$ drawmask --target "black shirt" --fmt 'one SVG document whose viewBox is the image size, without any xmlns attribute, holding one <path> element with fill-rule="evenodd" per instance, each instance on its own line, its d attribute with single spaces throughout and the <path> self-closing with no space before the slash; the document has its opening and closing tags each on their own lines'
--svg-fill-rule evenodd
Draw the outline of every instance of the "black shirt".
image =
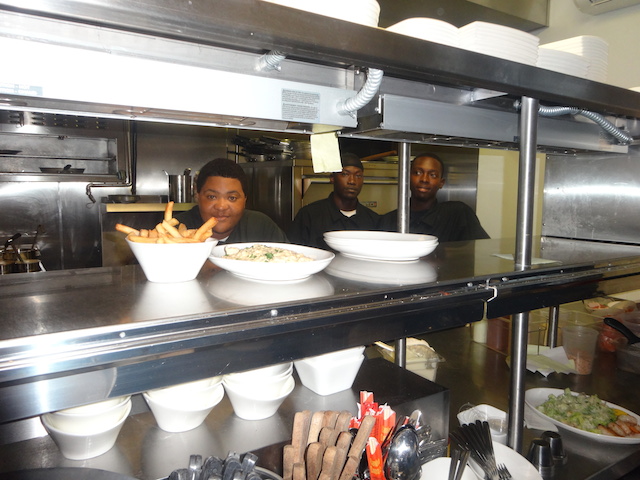
<svg viewBox="0 0 640 480">
<path fill-rule="evenodd" d="M 333 200 L 333 191 L 328 198 L 316 201 L 300 209 L 293 222 L 288 234 L 289 239 L 294 243 L 329 250 L 333 250 L 324 242 L 323 234 L 328 231 L 347 230 L 378 230 L 379 221 L 381 217 L 374 211 L 357 202 L 356 213 L 350 217 L 343 215 Z"/>
<path fill-rule="evenodd" d="M 285 233 L 266 215 L 260 212 L 245 209 L 242 217 L 229 236 L 224 242 L 218 242 L 229 244 L 233 243 L 260 242 L 289 243 Z M 204 222 L 200 214 L 199 208 L 197 205 L 188 211 L 175 215 L 176 219 L 187 226 L 187 228 L 199 228 Z"/>
<path fill-rule="evenodd" d="M 465 203 L 457 201 L 437 202 L 431 209 L 424 211 L 410 211 L 409 233 L 413 233 L 433 235 L 441 242 L 483 239 L 489 238 L 473 210 Z M 389 231 L 397 231 L 397 209 L 384 215 L 381 220 L 381 229 Z"/>
</svg>

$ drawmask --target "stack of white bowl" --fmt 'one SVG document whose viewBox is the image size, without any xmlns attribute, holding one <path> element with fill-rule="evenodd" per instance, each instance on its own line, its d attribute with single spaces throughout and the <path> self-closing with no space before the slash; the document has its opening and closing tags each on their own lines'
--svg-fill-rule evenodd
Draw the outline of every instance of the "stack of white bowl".
<svg viewBox="0 0 640 480">
<path fill-rule="evenodd" d="M 312 357 L 308 357 L 294 362 L 297 373 L 303 385 L 319 395 L 326 396 L 351 388 L 364 359 L 364 346 L 360 346 Z"/>
<path fill-rule="evenodd" d="M 607 78 L 608 64 L 608 43 L 603 39 L 599 37 L 590 35 L 582 35 L 542 45 L 546 49 L 554 49 L 572 53 L 580 56 L 588 62 L 587 77 L 588 79 L 601 82 L 606 82 Z"/>
<path fill-rule="evenodd" d="M 476 21 L 459 28 L 460 48 L 512 61 L 535 66 L 537 61 L 539 37 L 514 28 L 486 22 Z"/>
<path fill-rule="evenodd" d="M 347 1 L 341 0 L 264 0 L 266 1 L 306 11 L 317 14 L 374 27 L 378 26 L 380 7 L 376 0 L 351 0 Z"/>
<path fill-rule="evenodd" d="M 459 47 L 459 33 L 457 27 L 447 22 L 438 19 L 422 17 L 416 17 L 403 20 L 387 28 L 388 31 L 414 37 L 424 40 L 456 47 Z"/>
<path fill-rule="evenodd" d="M 223 377 L 219 376 L 159 389 L 147 391 L 143 395 L 156 420 L 159 427 L 163 430 L 169 432 L 181 432 L 191 430 L 202 424 L 211 411 L 222 399 L 224 395 L 224 390 L 221 383 Z"/>
<path fill-rule="evenodd" d="M 223 381 L 224 388 L 230 400 L 236 415 L 241 418 L 248 420 L 258 420 L 268 418 L 274 415 L 284 400 L 292 391 L 295 385 L 295 381 L 292 375 L 293 371 L 293 362 L 289 362 L 261 368 L 225 375 Z"/>
<path fill-rule="evenodd" d="M 65 457 L 74 460 L 83 460 L 99 456 L 112 448 L 125 421 L 131 410 L 132 405 L 129 395 L 83 406 L 58 411 L 42 415 L 41 420 L 44 426 Z"/>
</svg>

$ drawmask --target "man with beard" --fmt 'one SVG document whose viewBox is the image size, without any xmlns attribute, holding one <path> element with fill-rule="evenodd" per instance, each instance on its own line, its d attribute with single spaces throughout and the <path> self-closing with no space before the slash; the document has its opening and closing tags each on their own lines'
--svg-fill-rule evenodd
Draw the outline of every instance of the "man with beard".
<svg viewBox="0 0 640 480">
<path fill-rule="evenodd" d="M 409 232 L 436 236 L 440 242 L 485 239 L 489 237 L 472 209 L 464 203 L 459 201 L 438 202 L 436 197 L 437 193 L 445 184 L 444 171 L 444 164 L 436 154 L 426 153 L 417 156 L 412 162 L 410 172 L 410 217 Z M 395 210 L 384 215 L 381 220 L 381 229 L 391 231 L 397 231 L 397 222 L 398 214 Z"/>
<path fill-rule="evenodd" d="M 358 196 L 364 184 L 364 167 L 358 156 L 352 153 L 342 153 L 341 158 L 342 170 L 331 174 L 330 181 L 333 185 L 333 192 L 326 198 L 312 203 L 300 209 L 294 220 L 288 235 L 291 242 L 327 250 L 331 250 L 324 240 L 323 235 L 326 231 L 349 230 L 378 230 L 379 215 L 370 209 L 359 203 Z"/>
</svg>

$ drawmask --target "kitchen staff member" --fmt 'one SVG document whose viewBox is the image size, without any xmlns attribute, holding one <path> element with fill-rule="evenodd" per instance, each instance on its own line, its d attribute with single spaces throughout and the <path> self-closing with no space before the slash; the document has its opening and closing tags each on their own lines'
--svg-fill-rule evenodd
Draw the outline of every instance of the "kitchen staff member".
<svg viewBox="0 0 640 480">
<path fill-rule="evenodd" d="M 295 218 L 288 234 L 289 239 L 295 243 L 330 250 L 323 238 L 324 232 L 339 230 L 377 230 L 380 217 L 377 213 L 362 205 L 358 200 L 358 196 L 364 184 L 364 167 L 359 157 L 352 153 L 343 153 L 341 155 L 342 171 L 331 173 L 330 181 L 333 185 L 333 191 L 327 198 L 316 201 L 300 209 Z"/>
<path fill-rule="evenodd" d="M 209 162 L 201 168 L 196 180 L 196 188 L 195 199 L 198 205 L 186 212 L 176 215 L 177 219 L 189 228 L 198 228 L 211 217 L 216 217 L 218 221 L 213 230 L 213 238 L 217 238 L 220 243 L 261 242 L 287 242 L 287 238 L 284 232 L 266 215 L 260 212 L 245 209 L 248 187 L 246 175 L 241 166 L 230 160 L 223 158 L 218 158 Z"/>
<path fill-rule="evenodd" d="M 443 162 L 436 154 L 426 153 L 417 156 L 412 162 L 410 172 L 410 215 L 409 232 L 413 233 L 434 235 L 442 242 L 483 239 L 489 238 L 473 210 L 465 203 L 458 201 L 437 202 L 436 193 L 445 185 L 444 168 Z M 384 215 L 381 220 L 381 229 L 391 231 L 397 231 L 397 222 L 398 214 L 395 210 Z"/>
</svg>

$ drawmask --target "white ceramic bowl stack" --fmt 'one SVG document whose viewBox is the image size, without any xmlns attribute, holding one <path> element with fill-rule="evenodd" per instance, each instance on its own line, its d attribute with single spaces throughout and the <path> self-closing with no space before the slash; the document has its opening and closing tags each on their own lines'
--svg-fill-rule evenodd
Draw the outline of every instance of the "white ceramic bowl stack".
<svg viewBox="0 0 640 480">
<path fill-rule="evenodd" d="M 159 389 L 147 391 L 143 395 L 156 420 L 159 427 L 163 430 L 169 432 L 181 432 L 191 430 L 201 425 L 212 410 L 222 399 L 224 395 L 224 390 L 221 384 L 223 378 L 219 376 Z"/>
<path fill-rule="evenodd" d="M 129 395 L 83 406 L 58 411 L 42 415 L 41 420 L 44 426 L 65 457 L 74 460 L 83 460 L 99 456 L 112 448 L 125 421 L 131 410 L 132 404 Z"/>
<path fill-rule="evenodd" d="M 269 2 L 317 14 L 374 27 L 378 26 L 380 7 L 376 0 L 351 0 L 347 1 L 341 0 L 264 0 Z"/>
<path fill-rule="evenodd" d="M 293 371 L 293 362 L 289 362 L 266 367 L 225 375 L 223 381 L 224 388 L 230 400 L 236 415 L 246 420 L 258 420 L 268 418 L 274 415 L 282 403 L 295 387 L 295 381 L 292 375 Z"/>
<path fill-rule="evenodd" d="M 586 79 L 602 82 L 606 82 L 607 78 L 608 64 L 608 43 L 603 39 L 596 36 L 588 35 L 582 35 L 542 45 L 541 48 L 547 49 L 560 50 L 578 55 L 588 62 Z"/>
<path fill-rule="evenodd" d="M 405 35 L 437 43 L 458 47 L 460 43 L 458 28 L 450 23 L 438 19 L 423 17 L 416 17 L 403 20 L 387 28 L 388 31 Z"/>
<path fill-rule="evenodd" d="M 539 37 L 517 29 L 487 22 L 476 21 L 459 28 L 460 48 L 516 62 L 535 66 L 537 61 Z"/>
<path fill-rule="evenodd" d="M 351 388 L 364 359 L 364 346 L 342 350 L 294 361 L 295 368 L 302 384 L 317 394 L 324 396 L 334 394 Z"/>
<path fill-rule="evenodd" d="M 195 279 L 204 264 L 210 255 L 213 247 L 217 244 L 217 240 L 209 238 L 205 242 L 193 243 L 158 244 L 133 242 L 127 239 L 126 240 L 149 281 L 163 283 L 185 282 Z"/>
</svg>

